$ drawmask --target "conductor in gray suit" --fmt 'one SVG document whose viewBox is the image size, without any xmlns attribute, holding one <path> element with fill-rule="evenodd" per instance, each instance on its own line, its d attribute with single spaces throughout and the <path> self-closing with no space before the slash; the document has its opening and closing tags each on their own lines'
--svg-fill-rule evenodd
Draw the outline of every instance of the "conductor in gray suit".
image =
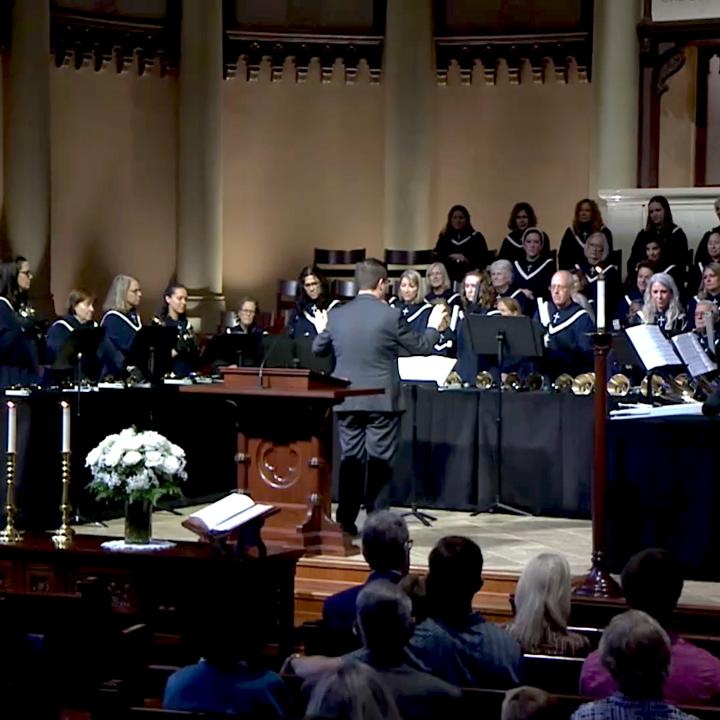
<svg viewBox="0 0 720 720">
<path fill-rule="evenodd" d="M 371 258 L 357 264 L 354 277 L 359 294 L 348 304 L 336 308 L 325 318 L 327 325 L 313 341 L 314 354 L 325 355 L 333 349 L 336 359 L 335 376 L 350 379 L 352 388 L 384 388 L 384 394 L 350 397 L 336 408 L 341 452 L 339 475 L 339 500 L 336 519 L 347 533 L 357 535 L 356 519 L 363 500 L 368 514 L 376 508 L 376 500 L 381 489 L 391 481 L 393 464 L 399 444 L 400 416 L 403 411 L 397 362 L 398 355 L 429 355 L 448 321 L 447 306 L 439 305 L 432 309 L 424 335 L 415 334 L 398 312 L 385 303 L 386 267 L 379 260 Z"/>
</svg>

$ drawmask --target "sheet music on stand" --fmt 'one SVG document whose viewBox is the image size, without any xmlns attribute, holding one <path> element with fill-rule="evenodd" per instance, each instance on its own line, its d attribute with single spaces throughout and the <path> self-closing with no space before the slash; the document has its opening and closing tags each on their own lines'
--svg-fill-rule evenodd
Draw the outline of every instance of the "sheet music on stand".
<svg viewBox="0 0 720 720">
<path fill-rule="evenodd" d="M 693 378 L 718 369 L 716 364 L 710 359 L 703 349 L 695 333 L 690 332 L 679 335 L 669 340 L 665 337 L 659 327 L 655 325 L 639 325 L 625 329 L 626 333 L 646 370 L 650 371 L 671 366 L 685 365 Z"/>
<path fill-rule="evenodd" d="M 688 332 L 677 336 L 672 339 L 673 344 L 687 366 L 690 374 L 694 378 L 709 372 L 717 370 L 717 364 L 711 360 L 702 347 L 696 334 L 692 332 Z"/>
<path fill-rule="evenodd" d="M 456 359 L 437 355 L 398 357 L 398 370 L 401 380 L 411 382 L 435 382 L 439 388 L 444 384 L 456 364 Z"/>
</svg>

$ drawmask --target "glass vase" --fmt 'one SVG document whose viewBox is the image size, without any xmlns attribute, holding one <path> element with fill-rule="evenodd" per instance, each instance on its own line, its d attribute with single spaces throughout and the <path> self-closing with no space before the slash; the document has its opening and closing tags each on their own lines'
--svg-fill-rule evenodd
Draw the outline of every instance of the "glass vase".
<svg viewBox="0 0 720 720">
<path fill-rule="evenodd" d="M 148 500 L 127 500 L 125 504 L 125 526 L 124 539 L 127 544 L 149 544 L 151 539 L 152 529 L 152 503 Z"/>
</svg>

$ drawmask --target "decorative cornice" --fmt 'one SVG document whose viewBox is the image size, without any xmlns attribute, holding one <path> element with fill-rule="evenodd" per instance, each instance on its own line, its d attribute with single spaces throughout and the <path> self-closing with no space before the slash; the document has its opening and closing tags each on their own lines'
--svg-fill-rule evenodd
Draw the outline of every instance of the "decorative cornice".
<svg viewBox="0 0 720 720">
<path fill-rule="evenodd" d="M 541 34 L 435 37 L 437 78 L 440 85 L 446 85 L 449 70 L 454 62 L 460 67 L 460 76 L 462 85 L 471 85 L 474 66 L 481 63 L 486 85 L 496 85 L 498 66 L 502 60 L 506 61 L 510 84 L 520 84 L 522 65 L 526 63 L 531 67 L 533 83 L 540 84 L 548 81 L 548 71 L 551 61 L 554 68 L 554 80 L 567 83 L 570 65 L 574 62 L 577 66 L 578 79 L 588 81 L 590 76 L 592 53 L 592 36 L 590 32 L 582 32 Z"/>
<path fill-rule="evenodd" d="M 137 18 L 69 12 L 51 5 L 51 51 L 54 55 L 56 67 L 71 66 L 77 69 L 89 64 L 97 71 L 109 65 L 119 73 L 134 65 L 137 75 L 141 75 L 150 67 L 157 67 L 161 77 L 177 69 L 179 56 L 180 8 L 178 0 L 168 0 L 168 11 L 164 18 L 157 19 Z"/>
<path fill-rule="evenodd" d="M 339 58 L 343 62 L 345 83 L 352 84 L 357 80 L 359 62 L 363 60 L 368 64 L 371 84 L 379 82 L 382 70 L 383 36 L 362 35 L 301 34 L 274 32 L 261 32 L 236 29 L 225 30 L 225 77 L 235 77 L 241 64 L 245 65 L 245 77 L 249 82 L 257 81 L 263 61 L 269 62 L 271 82 L 281 81 L 286 62 L 290 60 L 295 70 L 295 82 L 302 83 L 306 81 L 311 61 L 317 59 L 320 65 L 321 83 L 331 82 L 335 62 Z"/>
</svg>

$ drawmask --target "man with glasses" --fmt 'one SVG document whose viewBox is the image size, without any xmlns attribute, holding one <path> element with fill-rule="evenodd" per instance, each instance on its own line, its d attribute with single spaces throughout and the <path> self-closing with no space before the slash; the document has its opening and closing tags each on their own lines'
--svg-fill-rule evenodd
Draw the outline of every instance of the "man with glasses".
<svg viewBox="0 0 720 720">
<path fill-rule="evenodd" d="M 324 356 L 334 351 L 336 359 L 335 376 L 350 379 L 352 388 L 383 389 L 384 393 L 349 397 L 336 408 L 341 452 L 337 519 L 346 533 L 357 535 L 356 519 L 363 501 L 368 514 L 376 508 L 379 493 L 392 480 L 392 468 L 399 442 L 400 417 L 403 410 L 397 362 L 398 355 L 430 355 L 441 331 L 447 328 L 448 314 L 446 306 L 437 304 L 431 312 L 424 335 L 415 334 L 398 312 L 385 302 L 385 288 L 387 281 L 387 269 L 379 260 L 371 258 L 356 264 L 355 279 L 358 295 L 350 302 L 333 310 L 328 322 L 327 312 L 322 314 L 324 327 L 313 342 L 313 353 Z"/>
</svg>

